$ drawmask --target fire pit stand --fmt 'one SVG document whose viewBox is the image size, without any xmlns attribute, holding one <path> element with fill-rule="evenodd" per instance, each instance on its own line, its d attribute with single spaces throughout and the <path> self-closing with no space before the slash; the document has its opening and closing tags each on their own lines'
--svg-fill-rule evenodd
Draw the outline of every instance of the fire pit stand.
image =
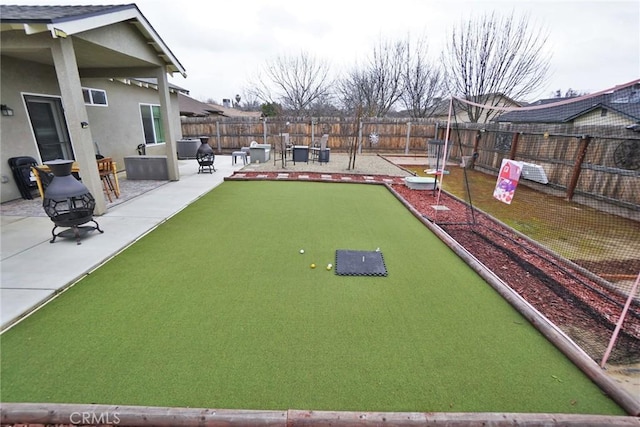
<svg viewBox="0 0 640 427">
<path fill-rule="evenodd" d="M 89 232 L 95 230 L 99 231 L 100 233 L 104 233 L 104 230 L 100 229 L 99 225 L 93 218 L 89 221 L 95 223 L 95 226 L 81 226 L 75 225 L 71 226 L 61 225 L 55 225 L 52 231 L 52 238 L 49 243 L 54 243 L 57 237 L 70 238 L 75 238 L 78 245 L 82 244 L 79 240 Z M 56 234 L 55 231 L 58 227 L 71 227 Z"/>
<path fill-rule="evenodd" d="M 73 160 L 53 160 L 45 163 L 50 169 L 54 176 L 44 194 L 43 201 L 43 208 L 55 225 L 52 231 L 52 238 L 49 243 L 54 243 L 57 237 L 75 237 L 77 245 L 81 245 L 80 238 L 90 231 L 95 230 L 103 233 L 98 224 L 93 218 L 93 214 L 95 206 L 95 200 L 87 187 L 71 175 Z M 56 234 L 57 227 L 65 227 L 69 229 Z M 81 226 L 91 222 L 96 226 Z"/>
</svg>

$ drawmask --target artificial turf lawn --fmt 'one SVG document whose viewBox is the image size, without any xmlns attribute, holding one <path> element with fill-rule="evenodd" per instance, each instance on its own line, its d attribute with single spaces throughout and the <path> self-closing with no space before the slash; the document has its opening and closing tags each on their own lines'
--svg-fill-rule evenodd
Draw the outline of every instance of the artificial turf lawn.
<svg viewBox="0 0 640 427">
<path fill-rule="evenodd" d="M 107 404 L 230 408 L 401 411 L 543 412 L 619 414 L 625 413 L 397 201 L 383 186 L 293 182 L 225 182 L 107 263 L 27 319 L 2 335 L 1 401 L 102 403 Z M 389 274 L 387 278 L 338 276 L 323 267 L 334 262 L 335 249 L 372 250 L 381 247 Z"/>
</svg>

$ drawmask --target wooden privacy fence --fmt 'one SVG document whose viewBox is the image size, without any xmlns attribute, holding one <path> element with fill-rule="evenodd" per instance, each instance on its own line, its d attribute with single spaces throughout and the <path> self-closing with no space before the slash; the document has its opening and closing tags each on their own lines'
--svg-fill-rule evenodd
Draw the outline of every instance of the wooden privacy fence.
<svg viewBox="0 0 640 427">
<path fill-rule="evenodd" d="M 465 156 L 475 156 L 473 167 L 496 174 L 503 158 L 541 165 L 549 181 L 547 188 L 562 192 L 568 200 L 576 195 L 619 205 L 640 212 L 640 171 L 624 160 L 625 148 L 640 146 L 640 135 L 622 126 L 574 126 L 570 124 L 550 125 L 545 124 L 527 125 L 454 123 L 450 131 L 451 160 L 459 161 Z M 360 152 L 426 156 L 429 139 L 445 139 L 447 124 L 428 119 L 363 118 L 359 124 L 353 117 L 320 117 L 316 118 L 284 117 L 261 119 L 247 118 L 188 117 L 182 119 L 182 132 L 184 138 L 204 136 L 210 137 L 210 144 L 221 153 L 229 153 L 249 144 L 253 141 L 276 145 L 282 133 L 289 133 L 291 142 L 300 145 L 309 145 L 319 140 L 323 133 L 329 134 L 328 147 L 335 151 L 347 151 L 355 142 Z"/>
<path fill-rule="evenodd" d="M 423 119 L 419 121 L 403 119 L 371 118 L 363 119 L 359 125 L 351 118 L 316 118 L 312 119 L 295 117 L 269 118 L 264 121 L 253 118 L 236 118 L 182 117 L 182 132 L 184 138 L 206 136 L 210 137 L 210 144 L 218 148 L 219 152 L 230 152 L 249 145 L 252 141 L 275 145 L 279 140 L 281 133 L 288 133 L 292 142 L 298 145 L 308 145 L 318 141 L 323 134 L 329 134 L 328 147 L 335 151 L 347 151 L 354 140 L 363 151 L 391 153 L 422 154 L 426 152 L 427 140 L 435 137 L 437 123 Z"/>
<path fill-rule="evenodd" d="M 491 127 L 474 124 L 464 124 L 453 129 L 450 134 L 451 159 L 460 159 L 464 156 L 475 156 L 474 167 L 497 174 L 503 158 L 510 159 L 542 166 L 549 182 L 546 187 L 552 190 L 562 192 L 569 201 L 577 196 L 621 206 L 640 213 L 640 171 L 629 164 L 629 147 L 640 147 L 640 136 L 622 126 L 583 126 L 579 127 L 568 125 L 495 125 Z M 541 185 L 537 189 L 545 189 Z"/>
</svg>

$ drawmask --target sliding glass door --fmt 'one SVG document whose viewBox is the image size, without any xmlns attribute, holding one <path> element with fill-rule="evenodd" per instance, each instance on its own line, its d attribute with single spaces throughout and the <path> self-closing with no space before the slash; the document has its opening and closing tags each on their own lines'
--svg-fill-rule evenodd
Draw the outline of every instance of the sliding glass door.
<svg viewBox="0 0 640 427">
<path fill-rule="evenodd" d="M 26 95 L 25 100 L 30 120 L 40 154 L 42 162 L 57 159 L 62 159 L 73 160 L 74 156 L 60 98 Z"/>
</svg>

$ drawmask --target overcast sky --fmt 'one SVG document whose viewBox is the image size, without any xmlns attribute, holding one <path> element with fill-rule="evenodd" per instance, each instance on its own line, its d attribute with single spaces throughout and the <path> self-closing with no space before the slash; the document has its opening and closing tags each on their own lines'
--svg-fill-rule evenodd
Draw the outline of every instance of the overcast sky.
<svg viewBox="0 0 640 427">
<path fill-rule="evenodd" d="M 581 92 L 595 92 L 640 78 L 640 0 L 561 1 L 541 0 L 536 1 L 356 0 L 332 0 L 312 1 L 290 0 L 234 0 L 230 1 L 200 0 L 136 0 L 136 4 L 187 71 L 187 79 L 175 75 L 171 82 L 190 91 L 191 96 L 200 100 L 212 99 L 218 102 L 244 92 L 267 61 L 281 55 L 295 55 L 303 51 L 328 61 L 336 75 L 348 69 L 370 54 L 376 41 L 381 37 L 394 40 L 412 36 L 427 35 L 430 56 L 438 57 L 452 28 L 468 18 L 495 11 L 501 14 L 529 15 L 530 25 L 542 28 L 549 36 L 547 46 L 552 55 L 548 84 L 533 98 L 549 97 L 554 90 L 572 88 Z M 123 1 L 96 0 L 8 0 L 12 4 L 119 4 Z"/>
</svg>

